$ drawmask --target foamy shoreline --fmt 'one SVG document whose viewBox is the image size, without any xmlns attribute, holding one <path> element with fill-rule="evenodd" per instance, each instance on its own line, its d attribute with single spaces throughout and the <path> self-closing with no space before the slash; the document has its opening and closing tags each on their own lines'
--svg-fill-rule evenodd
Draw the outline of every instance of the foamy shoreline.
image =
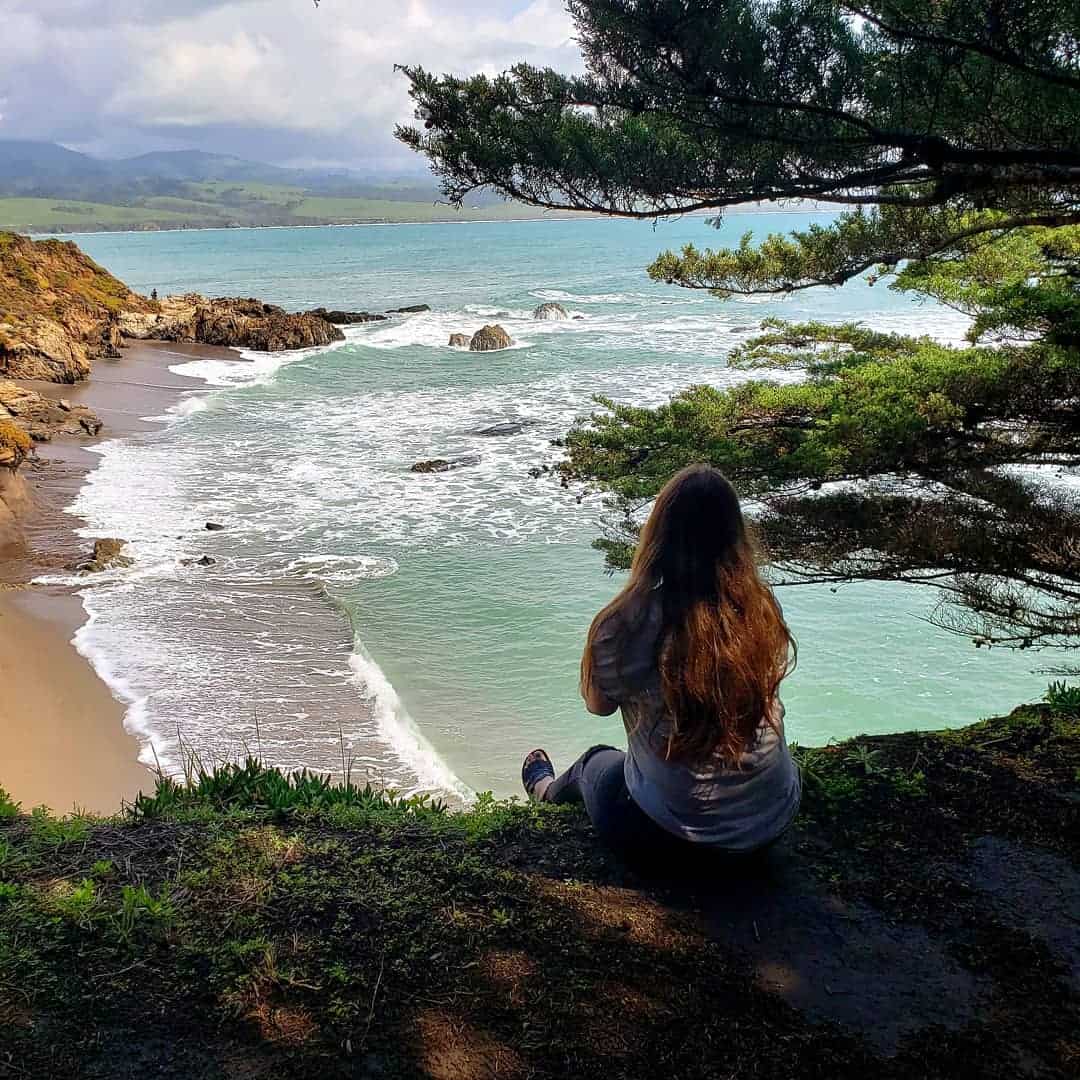
<svg viewBox="0 0 1080 1080">
<path fill-rule="evenodd" d="M 28 584 L 30 579 L 63 571 L 88 545 L 78 534 L 82 524 L 67 508 L 101 460 L 94 442 L 127 438 L 154 427 L 142 417 L 162 414 L 204 383 L 172 373 L 169 367 L 189 359 L 241 358 L 230 350 L 133 342 L 119 360 L 100 360 L 90 381 L 74 386 L 33 382 L 39 393 L 87 405 L 99 414 L 106 425 L 99 440 L 60 438 L 39 450 L 44 467 L 26 473 L 34 502 L 22 521 L 29 547 L 27 555 L 0 565 L 0 580 L 16 583 L 16 588 L 0 594 L 0 678 L 6 690 L 0 712 L 0 785 L 27 807 L 44 803 L 61 812 L 75 808 L 110 814 L 153 783 L 152 754 L 140 763 L 140 745 L 129 725 L 128 709 L 77 645 L 89 617 L 75 586 Z"/>
<path fill-rule="evenodd" d="M 157 431 L 207 407 L 207 395 L 270 378 L 282 366 L 328 351 L 323 348 L 268 354 L 162 342 L 131 342 L 119 361 L 99 360 L 89 381 L 74 387 L 34 383 L 41 393 L 90 406 L 107 422 L 100 440 L 49 443 L 41 455 L 49 464 L 38 474 L 39 504 L 46 509 L 32 538 L 33 554 L 20 568 L 2 567 L 9 579 L 34 580 L 34 585 L 16 595 L 51 616 L 63 608 L 65 619 L 50 618 L 49 666 L 77 673 L 79 679 L 93 683 L 95 708 L 37 702 L 29 713 L 47 712 L 72 750 L 72 767 L 54 768 L 55 752 L 29 738 L 15 708 L 7 725 L 12 746 L 19 745 L 26 782 L 7 784 L 27 806 L 42 801 L 70 810 L 72 794 L 93 781 L 92 798 L 77 793 L 76 802 L 99 812 L 112 812 L 148 783 L 153 771 L 182 776 L 188 752 L 198 753 L 203 764 L 263 751 L 242 710 L 216 729 L 210 746 L 178 720 L 184 745 L 178 748 L 150 701 L 165 684 L 135 685 L 127 680 L 122 640 L 102 641 L 96 623 L 112 613 L 108 590 L 130 587 L 131 579 L 158 572 L 156 544 L 165 539 L 170 547 L 200 546 L 204 536 L 201 523 L 171 524 L 157 542 L 122 512 L 113 522 L 79 516 L 95 483 L 116 490 L 111 476 L 103 483 L 98 468 L 115 453 L 138 453 L 140 434 Z M 318 743 L 333 737 L 342 723 L 347 736 L 343 752 L 356 759 L 360 781 L 389 782 L 405 792 L 428 791 L 466 803 L 473 793 L 449 772 L 408 716 L 394 690 L 360 642 L 350 639 L 346 654 L 350 691 L 356 695 L 349 719 L 327 714 Z M 88 548 L 92 537 L 109 535 L 129 541 L 136 565 L 82 580 L 66 569 Z M 86 744 L 110 746 L 110 760 L 103 763 L 92 753 L 94 777 L 79 777 L 76 762 L 86 755 Z M 339 614 L 319 601 L 326 636 L 346 634 Z M 302 758 L 275 762 L 287 768 L 329 766 Z M 386 754 L 400 765 L 388 780 L 378 762 Z M 321 716 L 318 694 L 301 707 Z M 36 780 L 27 763 L 41 759 L 42 767 Z M 186 552 L 166 552 L 170 564 Z M 271 593 L 278 585 L 268 578 L 266 589 Z M 196 528 L 188 537 L 171 535 Z"/>
</svg>

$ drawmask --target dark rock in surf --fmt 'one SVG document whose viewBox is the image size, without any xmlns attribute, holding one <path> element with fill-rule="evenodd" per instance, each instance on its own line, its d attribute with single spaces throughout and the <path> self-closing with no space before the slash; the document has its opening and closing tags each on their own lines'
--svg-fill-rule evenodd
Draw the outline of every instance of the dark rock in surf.
<svg viewBox="0 0 1080 1080">
<path fill-rule="evenodd" d="M 222 524 L 214 522 L 207 522 L 204 527 L 208 531 L 221 531 L 227 527 Z"/>
<path fill-rule="evenodd" d="M 450 347 L 464 348 L 468 349 L 471 343 L 471 339 L 469 335 L 461 333 L 455 333 L 450 336 L 449 343 Z"/>
<path fill-rule="evenodd" d="M 409 471 L 413 473 L 424 474 L 442 473 L 478 464 L 481 460 L 478 455 L 466 455 L 461 457 L 450 459 L 437 458 L 418 462 L 411 466 Z"/>
<path fill-rule="evenodd" d="M 217 560 L 207 555 L 205 555 L 198 559 L 189 558 L 181 560 L 181 565 L 186 566 L 200 566 L 207 567 L 217 565 Z"/>
<path fill-rule="evenodd" d="M 327 310 L 324 306 L 307 312 L 305 314 L 323 319 L 335 325 L 351 325 L 379 321 L 388 321 L 387 315 L 364 312 L 333 310 Z"/>
<path fill-rule="evenodd" d="M 426 304 L 420 304 L 411 306 L 394 309 L 388 309 L 388 314 L 411 314 L 427 312 L 431 310 L 430 306 Z"/>
<path fill-rule="evenodd" d="M 504 437 L 520 434 L 527 429 L 537 426 L 541 421 L 532 419 L 521 419 L 523 420 L 501 422 L 482 428 L 469 431 L 471 435 L 486 437 Z"/>
<path fill-rule="evenodd" d="M 496 351 L 508 348 L 513 345 L 513 341 L 504 328 L 498 325 L 486 325 L 473 336 L 470 342 L 470 351 Z"/>
<path fill-rule="evenodd" d="M 540 321 L 561 321 L 569 319 L 569 314 L 565 308 L 559 303 L 549 302 L 541 305 L 536 308 L 533 313 L 533 319 Z"/>
</svg>

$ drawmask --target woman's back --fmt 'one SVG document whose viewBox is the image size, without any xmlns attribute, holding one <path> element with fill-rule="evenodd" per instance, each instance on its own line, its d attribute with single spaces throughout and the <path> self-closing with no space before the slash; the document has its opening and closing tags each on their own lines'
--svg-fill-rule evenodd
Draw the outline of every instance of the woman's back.
<svg viewBox="0 0 1080 1080">
<path fill-rule="evenodd" d="M 782 703 L 775 697 L 770 717 L 762 716 L 753 742 L 744 747 L 737 761 L 727 760 L 718 749 L 698 759 L 669 758 L 668 747 L 673 722 L 663 692 L 660 659 L 663 612 L 661 585 L 643 598 L 609 613 L 592 633 L 590 675 L 595 688 L 608 702 L 621 708 L 630 746 L 625 765 L 626 787 L 637 805 L 663 829 L 683 839 L 732 851 L 749 851 L 772 841 L 785 830 L 798 810 L 801 784 L 784 737 Z"/>
<path fill-rule="evenodd" d="M 680 471 L 660 491 L 640 535 L 627 584 L 593 621 L 582 658 L 581 691 L 589 712 L 607 716 L 621 708 L 628 736 L 629 751 L 594 746 L 558 777 L 544 750 L 535 750 L 523 762 L 522 781 L 529 795 L 552 802 L 583 801 L 599 833 L 614 847 L 683 857 L 705 850 L 747 853 L 770 844 L 788 827 L 799 807 L 800 781 L 784 737 L 779 687 L 793 666 L 797 648 L 773 594 L 758 572 L 758 554 L 734 488 L 718 470 L 700 464 Z"/>
</svg>

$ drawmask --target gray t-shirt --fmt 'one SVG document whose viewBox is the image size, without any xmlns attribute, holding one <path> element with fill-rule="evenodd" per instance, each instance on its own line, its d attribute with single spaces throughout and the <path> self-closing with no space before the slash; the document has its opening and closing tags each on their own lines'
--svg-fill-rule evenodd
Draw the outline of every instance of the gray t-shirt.
<svg viewBox="0 0 1080 1080">
<path fill-rule="evenodd" d="M 777 698 L 772 726 L 763 718 L 755 744 L 744 752 L 737 764 L 728 763 L 719 755 L 697 764 L 668 761 L 664 756 L 669 723 L 658 664 L 662 612 L 658 593 L 654 592 L 640 612 L 608 618 L 599 628 L 593 643 L 593 680 L 595 687 L 610 703 L 620 706 L 629 741 L 625 775 L 629 793 L 640 808 L 662 828 L 686 840 L 736 852 L 751 851 L 776 839 L 790 824 L 798 809 L 801 792 L 800 778 L 783 734 L 784 708 Z"/>
</svg>

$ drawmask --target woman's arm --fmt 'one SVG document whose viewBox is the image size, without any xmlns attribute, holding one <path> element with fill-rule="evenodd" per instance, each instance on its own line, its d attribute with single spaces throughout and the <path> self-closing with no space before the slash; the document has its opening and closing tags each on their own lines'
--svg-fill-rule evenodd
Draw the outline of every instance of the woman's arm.
<svg viewBox="0 0 1080 1080">
<path fill-rule="evenodd" d="M 613 626 L 610 621 L 595 627 L 590 632 L 585 648 L 580 685 L 580 692 L 589 712 L 595 715 L 606 716 L 613 714 L 619 707 L 619 701 L 615 698 L 618 692 L 617 661 Z"/>
<path fill-rule="evenodd" d="M 592 683 L 587 685 L 583 682 L 581 686 L 581 694 L 587 709 L 592 715 L 605 716 L 613 714 L 619 707 L 618 703 L 609 699 Z"/>
</svg>

